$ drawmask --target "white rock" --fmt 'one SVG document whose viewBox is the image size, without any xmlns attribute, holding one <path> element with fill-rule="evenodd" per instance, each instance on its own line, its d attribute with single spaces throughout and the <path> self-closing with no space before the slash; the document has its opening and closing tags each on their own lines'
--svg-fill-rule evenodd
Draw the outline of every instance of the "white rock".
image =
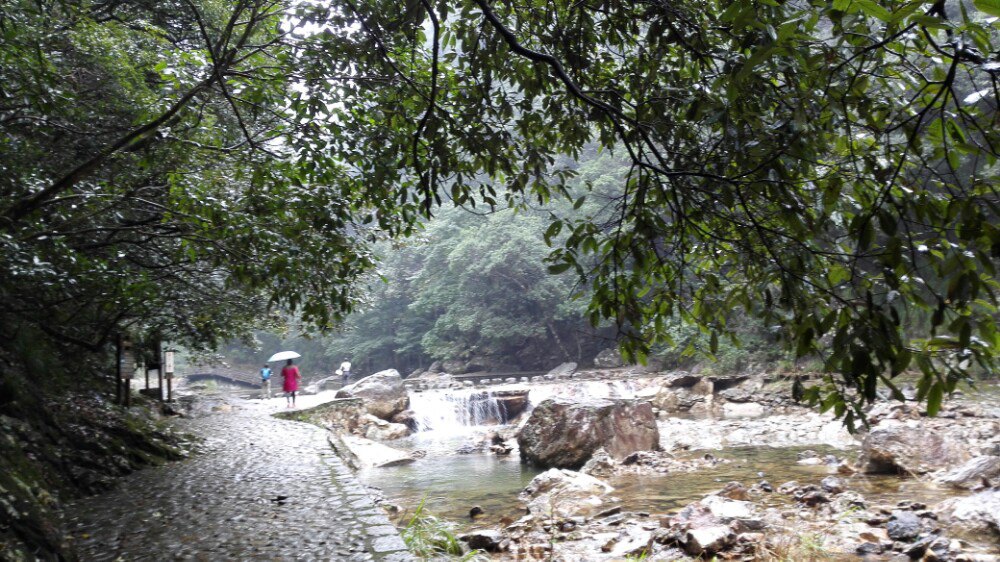
<svg viewBox="0 0 1000 562">
<path fill-rule="evenodd" d="M 339 436 L 341 440 L 358 461 L 362 467 L 379 467 L 410 463 L 416 460 L 406 452 L 386 446 L 371 440 L 347 434 Z"/>
<path fill-rule="evenodd" d="M 984 480 L 992 480 L 1000 477 L 1000 456 L 985 455 L 972 459 L 963 465 L 941 476 L 938 480 L 943 483 L 959 488 L 974 488 L 982 484 Z"/>
</svg>

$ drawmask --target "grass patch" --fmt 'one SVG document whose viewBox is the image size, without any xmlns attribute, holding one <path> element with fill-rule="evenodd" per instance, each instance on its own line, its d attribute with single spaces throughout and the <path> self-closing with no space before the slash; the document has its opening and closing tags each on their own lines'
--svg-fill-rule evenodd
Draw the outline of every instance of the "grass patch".
<svg viewBox="0 0 1000 562">
<path fill-rule="evenodd" d="M 424 511 L 424 501 L 422 500 L 400 534 L 410 551 L 420 559 L 455 558 L 463 561 L 488 560 L 480 550 L 474 550 L 464 553 L 464 547 L 456 535 L 453 524 L 442 520 Z"/>
</svg>

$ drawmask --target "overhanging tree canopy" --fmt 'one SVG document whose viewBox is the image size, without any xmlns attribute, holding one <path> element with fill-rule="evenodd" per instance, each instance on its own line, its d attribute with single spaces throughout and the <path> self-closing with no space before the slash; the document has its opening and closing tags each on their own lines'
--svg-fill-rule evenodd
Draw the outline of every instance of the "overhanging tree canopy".
<svg viewBox="0 0 1000 562">
<path fill-rule="evenodd" d="M 38 247 L 53 271 L 76 271 L 87 232 L 107 243 L 110 228 L 140 235 L 141 246 L 115 233 L 112 246 L 153 250 L 171 265 L 198 263 L 201 280 L 220 280 L 220 288 L 298 308 L 322 325 L 350 302 L 347 286 L 369 260 L 353 236 L 363 224 L 400 235 L 447 197 L 459 204 L 492 204 L 502 197 L 558 197 L 571 173 L 556 162 L 594 142 L 627 155 L 634 165 L 620 196 L 606 214 L 553 220 L 549 235 L 569 234 L 552 255 L 552 271 L 573 270 L 593 285 L 592 318 L 619 321 L 627 349 L 637 356 L 666 338 L 665 319 L 676 315 L 701 324 L 713 340 L 725 336 L 729 311 L 739 307 L 768 320 L 798 353 L 822 352 L 834 377 L 808 395 L 852 419 L 843 395 L 857 391 L 862 403 L 914 361 L 925 374 L 920 389 L 933 411 L 963 373 L 968 359 L 988 360 L 999 348 L 994 316 L 997 253 L 997 61 L 996 1 L 681 2 L 420 0 L 400 4 L 381 0 L 106 2 L 16 2 L 3 13 L 4 162 L 13 170 L 3 178 L 4 267 L 37 272 Z M 112 250 L 93 258 L 124 279 L 116 295 L 129 296 L 128 280 L 155 270 L 147 259 L 129 265 Z M 107 196 L 129 216 L 109 225 L 97 205 Z M 928 333 L 908 334 L 902 327 L 926 312 Z M 19 279 L 6 276 L 4 294 L 27 294 Z M 115 297 L 108 310 L 128 309 L 132 300 Z M 79 298 L 61 287 L 46 299 Z"/>
<path fill-rule="evenodd" d="M 304 56 L 310 73 L 351 75 L 359 80 L 316 82 L 305 97 L 335 96 L 333 141 L 313 155 L 353 165 L 369 187 L 426 210 L 448 195 L 457 203 L 493 201 L 498 189 L 545 198 L 560 192 L 566 177 L 554 163 L 559 154 L 577 155 L 587 141 L 626 151 L 634 166 L 613 212 L 597 218 L 553 221 L 552 234 L 570 229 L 566 245 L 553 251 L 553 272 L 574 269 L 593 284 L 592 318 L 614 318 L 624 327 L 626 349 L 639 356 L 666 336 L 665 319 L 676 314 L 703 325 L 713 341 L 726 334 L 726 317 L 736 307 L 768 319 L 799 354 L 822 352 L 829 370 L 841 374 L 807 395 L 853 420 L 843 396 L 857 392 L 856 408 L 875 397 L 877 387 L 915 362 L 925 374 L 919 388 L 933 412 L 973 360 L 986 360 L 999 349 L 995 318 L 995 260 L 1000 251 L 997 210 L 996 74 L 1000 68 L 995 17 L 1000 15 L 997 2 L 895 1 L 504 2 L 423 0 L 396 11 L 384 2 L 336 2 L 310 13 L 334 21 L 333 30 L 316 36 Z M 909 334 L 903 328 L 926 311 L 925 333 Z"/>
</svg>

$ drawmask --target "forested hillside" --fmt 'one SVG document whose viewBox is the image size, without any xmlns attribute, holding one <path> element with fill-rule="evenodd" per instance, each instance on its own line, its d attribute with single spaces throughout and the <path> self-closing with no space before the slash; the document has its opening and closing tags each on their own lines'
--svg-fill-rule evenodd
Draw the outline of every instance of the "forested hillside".
<svg viewBox="0 0 1000 562">
<path fill-rule="evenodd" d="M 590 150 L 576 163 L 569 197 L 564 200 L 489 211 L 463 207 L 442 210 L 415 235 L 404 241 L 384 241 L 373 248 L 379 265 L 366 279 L 357 310 L 334 332 L 303 337 L 301 323 L 289 318 L 279 331 L 258 331 L 252 345 L 233 341 L 222 350 L 224 359 L 251 366 L 276 349 L 297 349 L 312 374 L 328 375 L 347 357 L 362 374 L 393 367 L 405 374 L 440 360 L 456 371 L 543 371 L 567 361 L 590 366 L 597 353 L 617 346 L 618 327 L 611 321 L 592 325 L 587 308 L 593 289 L 567 271 L 551 274 L 548 264 L 552 249 L 565 243 L 566 234 L 552 228 L 553 220 L 585 219 L 596 223 L 609 221 L 628 169 L 627 163 L 609 153 Z M 667 368 L 686 368 L 700 363 L 707 370 L 732 371 L 752 366 L 769 369 L 792 356 L 775 347 L 777 339 L 761 322 L 736 312 L 731 317 L 737 341 L 725 340 L 712 354 L 709 337 L 696 326 L 672 322 L 668 340 L 652 350 L 652 359 Z"/>
</svg>

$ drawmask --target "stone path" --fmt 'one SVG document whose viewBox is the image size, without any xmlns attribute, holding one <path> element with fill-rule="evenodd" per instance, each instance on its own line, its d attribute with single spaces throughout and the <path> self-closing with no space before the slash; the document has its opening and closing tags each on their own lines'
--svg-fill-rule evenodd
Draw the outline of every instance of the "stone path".
<svg viewBox="0 0 1000 562">
<path fill-rule="evenodd" d="M 203 418 L 178 421 L 178 429 L 199 435 L 204 440 L 191 459 L 141 471 L 126 478 L 116 490 L 66 506 L 66 526 L 82 560 L 328 560 L 392 562 L 413 560 L 394 527 L 329 446 L 324 429 L 305 424 L 275 419 L 259 404 L 234 401 L 235 406 L 222 406 L 220 411 Z"/>
</svg>

